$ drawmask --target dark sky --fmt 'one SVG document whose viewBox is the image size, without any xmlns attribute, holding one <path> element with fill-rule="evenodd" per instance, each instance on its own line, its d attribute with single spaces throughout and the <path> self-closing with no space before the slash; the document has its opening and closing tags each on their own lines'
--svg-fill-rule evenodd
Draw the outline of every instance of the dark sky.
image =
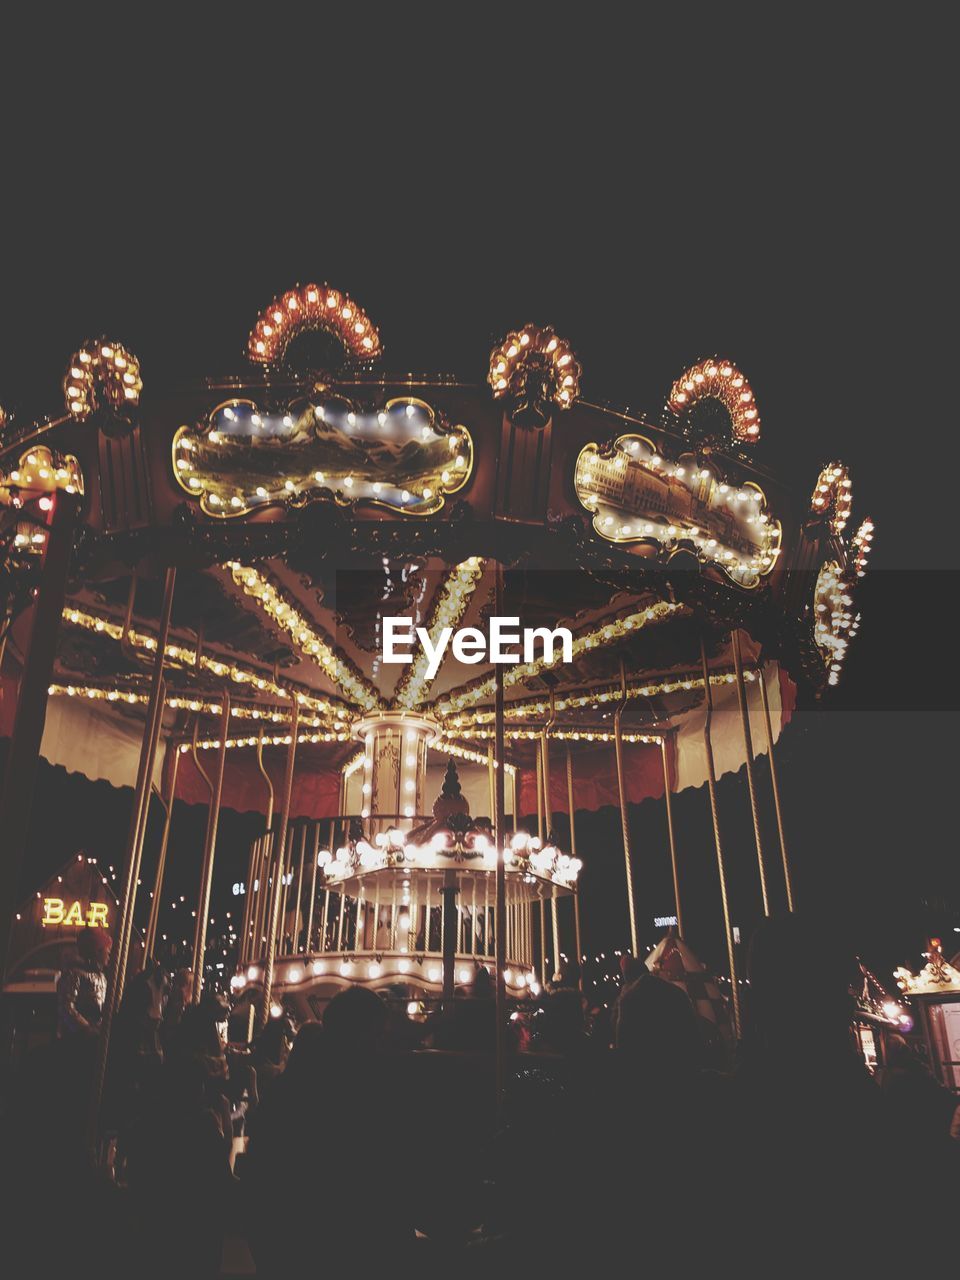
<svg viewBox="0 0 960 1280">
<path fill-rule="evenodd" d="M 925 929 L 960 926 L 953 790 L 957 709 L 953 621 L 955 414 L 946 332 L 954 326 L 952 155 L 942 31 L 860 10 L 848 19 L 784 19 L 768 32 L 727 17 L 679 17 L 671 32 L 572 27 L 544 14 L 525 31 L 492 13 L 438 47 L 438 31 L 372 21 L 350 34 L 294 32 L 278 46 L 263 32 L 241 48 L 231 32 L 161 31 L 150 57 L 82 54 L 71 44 L 46 54 L 42 113 L 35 80 L 7 111 L 0 288 L 0 402 L 26 416 L 57 410 L 63 364 L 82 338 L 106 331 L 140 355 L 145 380 L 237 368 L 251 318 L 273 293 L 300 279 L 327 280 L 352 292 L 380 325 L 389 368 L 454 371 L 482 379 L 492 339 L 529 318 L 569 336 L 584 367 L 584 394 L 657 410 L 674 376 L 700 354 L 729 354 L 749 373 L 764 418 L 760 457 L 806 492 L 823 462 L 838 457 L 852 468 L 856 517 L 873 515 L 878 533 L 862 606 L 865 621 L 841 685 L 824 708 L 802 715 L 784 738 L 782 774 L 792 847 L 806 901 L 829 908 L 877 968 L 916 959 Z M 685 795 L 680 822 L 695 866 L 703 951 L 717 949 L 704 795 Z M 603 945 L 619 945 L 616 815 L 595 820 L 610 876 L 594 878 Z M 744 794 L 725 796 L 745 914 L 752 912 Z M 662 878 L 654 866 L 649 887 L 650 917 L 664 909 Z M 638 840 L 659 814 L 636 814 Z"/>
</svg>

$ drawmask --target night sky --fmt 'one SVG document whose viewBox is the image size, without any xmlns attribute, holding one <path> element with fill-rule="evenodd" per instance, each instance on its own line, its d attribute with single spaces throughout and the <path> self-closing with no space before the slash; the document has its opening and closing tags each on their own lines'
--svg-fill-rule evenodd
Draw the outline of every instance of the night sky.
<svg viewBox="0 0 960 1280">
<path fill-rule="evenodd" d="M 64 362 L 82 339 L 106 331 L 139 355 L 145 380 L 239 369 L 246 331 L 262 304 L 295 281 L 326 280 L 349 291 L 379 323 L 389 369 L 456 372 L 481 382 L 492 342 L 529 318 L 569 337 L 584 368 L 583 395 L 657 412 L 676 373 L 705 353 L 730 356 L 749 374 L 764 421 L 758 456 L 805 495 L 827 460 L 846 461 L 854 481 L 854 522 L 872 515 L 878 534 L 860 604 L 864 622 L 838 689 L 792 722 L 777 756 L 800 905 L 825 916 L 883 977 L 898 963 L 916 965 L 926 932 L 960 929 L 960 886 L 955 829 L 957 685 L 954 632 L 955 411 L 945 338 L 955 293 L 948 239 L 946 78 L 918 20 L 907 34 L 863 11 L 871 26 L 797 27 L 755 50 L 738 33 L 683 26 L 664 40 L 537 30 L 473 47 L 470 63 L 378 28 L 377 50 L 333 39 L 315 65 L 279 58 L 271 73 L 196 34 L 188 61 L 216 66 L 199 94 L 175 76 L 167 82 L 163 111 L 147 111 L 141 67 L 75 81 L 43 131 L 36 121 L 9 129 L 0 278 L 0 401 L 24 418 L 57 410 Z M 25 890 L 81 845 L 117 862 L 130 795 L 43 768 Z M 609 809 L 583 821 L 585 933 L 592 951 L 624 946 L 627 936 L 618 813 Z M 678 797 L 678 840 L 687 888 L 688 936 L 706 960 L 723 957 L 706 793 Z M 722 821 L 733 869 L 734 919 L 748 930 L 759 909 L 748 802 L 742 777 L 721 782 Z M 649 802 L 632 813 L 641 915 L 648 919 L 671 910 L 662 807 Z M 224 815 L 214 915 L 229 908 L 229 884 L 242 875 L 249 819 Z M 204 815 L 179 815 L 171 892 L 193 890 Z M 775 827 L 765 814 L 769 856 L 775 855 Z"/>
</svg>

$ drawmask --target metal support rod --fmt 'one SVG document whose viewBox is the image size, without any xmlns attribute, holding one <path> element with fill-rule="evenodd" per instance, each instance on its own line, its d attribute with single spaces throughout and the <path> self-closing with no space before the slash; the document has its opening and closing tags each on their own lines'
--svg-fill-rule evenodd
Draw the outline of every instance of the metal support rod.
<svg viewBox="0 0 960 1280">
<path fill-rule="evenodd" d="M 666 736 L 662 736 L 660 741 L 664 783 L 664 794 L 675 903 L 675 911 L 677 919 L 677 929 L 680 937 L 684 937 L 675 835 L 672 806 L 672 790 Z"/>
<path fill-rule="evenodd" d="M 458 893 L 457 876 L 456 871 L 444 871 L 441 893 L 443 905 L 441 946 L 442 950 L 442 995 L 443 1007 L 448 1010 L 452 1007 L 455 991 L 455 962 L 458 922 L 457 897 Z"/>
<path fill-rule="evenodd" d="M 720 832 L 715 770 L 711 734 L 713 702 L 704 640 L 701 636 L 701 658 L 705 696 L 706 715 L 704 725 L 704 737 L 709 797 L 721 895 L 723 918 L 727 949 L 735 1029 L 738 1039 L 741 1031 L 741 1011 L 726 877 Z"/>
<path fill-rule="evenodd" d="M 248 867 L 245 885 L 244 908 L 238 946 L 238 963 L 245 963 L 251 913 L 254 900 L 254 885 L 256 881 L 261 843 L 259 839 L 251 843 L 248 859 Z"/>
<path fill-rule="evenodd" d="M 309 954 L 311 941 L 315 908 L 316 886 L 320 840 L 320 825 L 318 821 L 315 828 L 315 836 L 312 846 L 312 861 L 309 892 L 309 901 L 304 942 L 304 951 Z"/>
<path fill-rule="evenodd" d="M 538 835 L 542 843 L 544 839 L 544 818 L 542 788 L 542 743 L 538 740 L 536 752 L 536 782 Z"/>
<path fill-rule="evenodd" d="M 283 867 L 281 875 L 281 887 L 282 897 L 277 939 L 278 955 L 282 957 L 285 953 L 286 925 L 290 887 L 293 877 L 293 852 L 294 832 L 289 829 L 283 859 Z"/>
<path fill-rule="evenodd" d="M 774 751 L 774 743 L 765 675 L 761 665 L 758 670 L 768 754 L 771 783 L 784 873 L 788 910 L 792 913 L 795 909 L 791 875 L 784 829 Z"/>
<path fill-rule="evenodd" d="M 168 793 L 164 802 L 166 811 L 154 881 L 154 886 L 145 942 L 145 960 L 153 959 L 163 885 L 176 790 L 180 753 L 179 746 L 172 744 L 168 749 L 173 751 L 168 787 Z"/>
<path fill-rule="evenodd" d="M 198 1004 L 201 996 L 214 864 L 229 732 L 230 704 L 229 690 L 223 689 L 218 759 L 208 811 L 208 818 L 204 844 L 193 949 L 193 1003 Z"/>
<path fill-rule="evenodd" d="M 746 688 L 744 678 L 739 630 L 734 629 L 731 636 L 739 707 L 742 726 L 745 751 L 746 773 L 753 825 L 764 915 L 769 917 L 770 911 L 766 874 L 763 856 L 761 828 L 757 793 L 754 774 L 753 748 Z"/>
<path fill-rule="evenodd" d="M 112 953 L 107 975 L 107 983 L 99 1036 L 88 1132 L 91 1148 L 96 1141 L 113 1017 L 119 1004 L 119 998 L 126 961 L 123 942 L 128 920 L 132 920 L 139 863 L 137 844 L 139 840 L 141 851 L 145 825 L 142 819 L 148 801 L 158 734 L 157 727 L 162 716 L 164 697 L 163 666 L 172 610 L 177 569 L 170 567 L 166 570 L 157 644 L 152 671 L 151 684 L 124 860 L 124 872 Z"/>
<path fill-rule="evenodd" d="M 301 830 L 297 882 L 294 905 L 294 916 L 293 920 L 291 954 L 295 954 L 299 951 L 300 928 L 299 922 L 301 917 L 303 884 L 307 834 L 307 828 L 305 823 Z"/>
<path fill-rule="evenodd" d="M 163 671 L 177 571 L 168 567 L 165 577 L 159 632 L 155 653 L 147 711 L 125 859 L 124 884 L 114 941 L 105 1007 L 109 1006 L 111 1021 L 122 1000 L 126 977 L 133 920 L 152 783 L 152 777 L 161 728 L 165 697 Z M 109 1038 L 109 1024 L 106 1033 Z"/>
<path fill-rule="evenodd" d="M 269 869 L 271 845 L 269 840 L 262 844 L 261 850 L 258 898 L 253 941 L 257 943 L 263 937 L 269 898 L 268 889 L 270 881 Z M 275 795 L 273 783 L 263 761 L 263 747 L 264 729 L 261 725 L 258 735 L 256 759 L 258 769 L 265 783 L 267 791 L 267 803 L 265 813 L 265 832 L 270 833 L 273 824 Z"/>
<path fill-rule="evenodd" d="M 115 947 L 119 947 L 119 963 L 116 986 L 113 993 L 112 1004 L 114 1013 L 119 1008 L 123 997 L 128 969 L 134 916 L 140 881 L 143 848 L 145 840 L 150 804 L 154 788 L 152 780 L 161 731 L 166 689 L 165 681 L 161 679 L 158 707 L 150 728 L 150 734 L 148 783 L 142 799 L 133 846 L 133 881 L 129 907 L 122 915 L 115 936 Z"/>
<path fill-rule="evenodd" d="M 504 689 L 503 664 L 494 664 L 495 755 L 500 764 L 495 781 L 495 841 L 497 852 L 496 875 L 496 920 L 495 943 L 496 975 L 495 1002 L 496 1026 L 496 1062 L 495 1079 L 497 1126 L 501 1128 L 504 1116 L 506 1033 L 505 943 L 506 883 L 505 849 L 506 845 L 505 800 L 504 778 L 505 774 Z M 504 577 L 502 564 L 498 561 L 495 568 L 495 615 L 503 616 Z"/>
<path fill-rule="evenodd" d="M 566 749 L 566 766 L 571 856 L 576 858 L 576 833 L 572 754 L 569 745 Z M 573 899 L 574 907 L 574 919 L 576 954 L 576 962 L 578 966 L 582 963 L 582 949 L 579 892 L 579 884 L 574 889 Z"/>
<path fill-rule="evenodd" d="M 260 900 L 260 888 L 262 884 L 262 861 L 264 849 L 264 837 L 260 835 L 254 843 L 255 848 L 253 875 L 247 887 L 248 909 L 246 917 L 246 925 L 241 942 L 238 963 L 246 966 L 254 955 L 254 940 L 256 936 L 256 923 Z"/>
<path fill-rule="evenodd" d="M 3 856 L 0 860 L 0 969 L 5 975 L 10 936 L 19 898 L 19 884 L 25 856 L 50 681 L 53 671 L 80 498 L 62 491 L 57 491 L 36 600 L 32 607 L 29 638 L 25 646 L 25 661 L 18 692 L 14 723 L 0 799 L 0 830 L 3 834 Z"/>
<path fill-rule="evenodd" d="M 627 804 L 625 786 L 621 724 L 622 713 L 627 703 L 626 682 L 624 665 L 622 659 L 620 665 L 621 687 L 621 697 L 614 714 L 615 752 L 616 768 L 624 853 L 629 920 L 632 952 L 635 957 L 639 957 L 638 929 L 635 902 Z"/>
<path fill-rule="evenodd" d="M 550 839 L 552 832 L 552 803 L 549 746 L 549 733 L 556 720 L 554 691 L 550 692 L 549 715 L 541 733 L 542 774 L 544 798 L 545 831 L 546 839 Z M 553 891 L 551 906 L 554 972 L 558 972 L 560 965 L 559 926 L 559 908 L 556 891 Z"/>
<path fill-rule="evenodd" d="M 291 804 L 299 722 L 299 702 L 294 695 L 292 702 L 290 737 L 286 761 L 281 804 L 281 812 L 275 847 L 276 853 L 271 902 L 263 982 L 263 998 L 259 1018 L 260 1030 L 266 1024 L 270 1012 L 276 953 L 276 935 L 280 904 L 280 881 L 283 875 L 278 873 L 284 863 L 287 831 Z"/>
</svg>

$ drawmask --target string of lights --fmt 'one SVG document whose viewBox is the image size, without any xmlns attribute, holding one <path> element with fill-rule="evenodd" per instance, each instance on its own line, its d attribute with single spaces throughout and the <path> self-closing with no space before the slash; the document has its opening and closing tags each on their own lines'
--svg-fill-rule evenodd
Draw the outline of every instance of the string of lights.
<svg viewBox="0 0 960 1280">
<path fill-rule="evenodd" d="M 270 677 L 235 661 L 226 662 L 203 652 L 198 657 L 196 649 L 178 642 L 169 642 L 165 648 L 165 658 L 186 668 L 204 671 L 222 680 L 228 679 L 235 683 L 250 686 L 258 692 L 263 692 L 287 701 L 295 697 L 300 706 L 332 717 L 336 721 L 346 721 L 349 712 L 346 707 L 323 696 L 280 684 Z M 125 637 L 123 626 L 107 618 L 67 604 L 62 615 L 65 622 L 119 642 Z M 157 650 L 157 639 L 153 636 L 130 628 L 126 638 L 134 648 L 152 655 Z"/>
<path fill-rule="evenodd" d="M 594 649 L 617 641 L 647 626 L 685 612 L 685 606 L 669 602 L 658 601 L 644 609 L 592 628 L 573 637 L 572 655 L 574 659 Z M 437 701 L 434 708 L 439 716 L 445 717 L 477 702 L 493 691 L 494 678 L 491 674 L 470 682 L 454 693 L 448 694 Z M 546 666 L 553 665 L 545 655 L 538 659 L 510 667 L 504 674 L 504 684 L 509 687 L 539 674 Z"/>
<path fill-rule="evenodd" d="M 341 690 L 348 699 L 367 712 L 379 709 L 383 704 L 378 692 L 350 662 L 340 655 L 328 637 L 321 633 L 268 577 L 255 568 L 231 560 L 224 567 L 231 572 L 233 581 L 284 631 L 288 634 L 304 655 L 321 669 L 326 677 Z"/>
<path fill-rule="evenodd" d="M 445 627 L 456 629 L 463 617 L 472 596 L 482 577 L 484 565 L 483 559 L 473 556 L 453 568 L 439 585 L 426 627 L 434 645 Z M 420 705 L 429 682 L 427 673 L 429 660 L 424 646 L 420 646 L 413 660 L 399 681 L 394 697 L 396 705 L 406 710 Z"/>
</svg>

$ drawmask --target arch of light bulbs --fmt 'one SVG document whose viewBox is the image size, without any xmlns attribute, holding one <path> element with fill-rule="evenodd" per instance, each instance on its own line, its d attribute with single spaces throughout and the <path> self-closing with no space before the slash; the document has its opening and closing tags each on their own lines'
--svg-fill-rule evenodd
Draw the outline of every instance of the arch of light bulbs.
<svg viewBox="0 0 960 1280">
<path fill-rule="evenodd" d="M 501 343 L 491 351 L 488 378 L 495 398 L 520 394 L 527 371 L 533 367 L 542 368 L 550 374 L 551 400 L 562 409 L 570 408 L 578 398 L 581 369 L 568 342 L 556 335 L 552 328 L 540 328 L 532 324 L 528 324 L 518 331 L 511 331 Z"/>
<path fill-rule="evenodd" d="M 379 331 L 362 308 L 344 292 L 325 285 L 308 284 L 296 287 L 276 296 L 269 305 L 260 312 L 248 338 L 247 355 L 254 362 L 265 364 L 278 364 L 282 362 L 290 342 L 304 331 L 321 331 L 330 333 L 338 340 L 349 355 L 360 360 L 374 359 L 382 353 Z"/>
<path fill-rule="evenodd" d="M 851 572 L 857 579 L 865 576 L 867 562 L 871 551 L 875 528 L 874 522 L 869 518 L 865 518 L 852 538 L 850 549 Z"/>
<path fill-rule="evenodd" d="M 852 507 L 852 481 L 845 465 L 839 462 L 828 463 L 821 471 L 811 499 L 811 512 L 818 517 L 827 519 L 834 534 L 841 535 L 849 519 Z"/>
<path fill-rule="evenodd" d="M 689 368 L 673 383 L 667 404 L 668 411 L 677 416 L 701 400 L 712 399 L 719 401 L 729 413 L 734 437 L 742 442 L 755 443 L 760 437 L 760 419 L 753 392 L 745 376 L 732 362 L 714 357 L 703 360 Z"/>
<path fill-rule="evenodd" d="M 100 403 L 101 398 L 115 411 L 120 412 L 126 408 L 138 405 L 143 383 L 138 360 L 120 344 L 103 339 L 86 341 L 72 357 L 63 381 L 64 396 L 67 410 L 76 419 L 85 419 Z"/>
</svg>

